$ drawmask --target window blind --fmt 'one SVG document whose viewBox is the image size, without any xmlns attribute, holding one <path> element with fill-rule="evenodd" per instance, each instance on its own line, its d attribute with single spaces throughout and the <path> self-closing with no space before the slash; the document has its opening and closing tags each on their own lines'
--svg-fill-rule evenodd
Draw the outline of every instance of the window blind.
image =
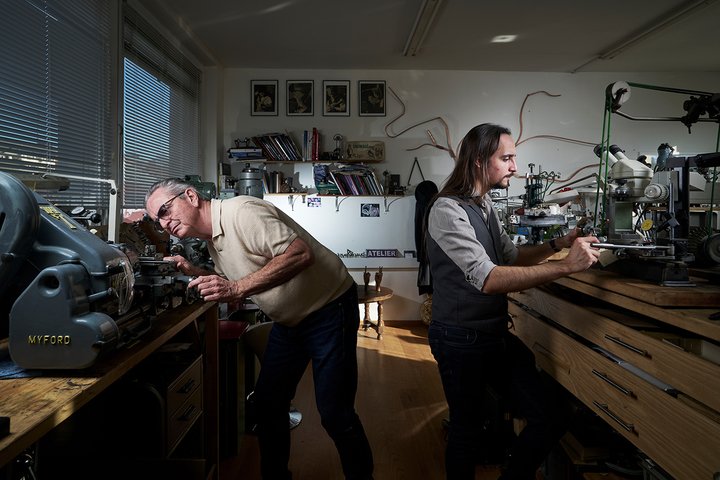
<svg viewBox="0 0 720 480">
<path fill-rule="evenodd" d="M 123 187 L 124 208 L 144 208 L 144 199 L 149 187 L 156 181 L 171 176 L 199 175 L 201 171 L 199 151 L 199 105 L 200 71 L 178 50 L 131 8 L 126 6 L 123 31 L 124 47 Z"/>
<path fill-rule="evenodd" d="M 73 175 L 97 179 L 111 179 L 112 137 L 111 87 L 112 77 L 111 33 L 112 2 L 89 0 L 26 0 L 3 3 L 3 11 L 0 17 L 0 139 L 0 169 L 13 173 L 48 173 Z M 41 192 L 48 200 L 62 207 L 83 206 L 90 208 L 106 209 L 109 201 L 109 188 L 107 184 L 88 181 L 71 180 L 69 190 Z"/>
</svg>

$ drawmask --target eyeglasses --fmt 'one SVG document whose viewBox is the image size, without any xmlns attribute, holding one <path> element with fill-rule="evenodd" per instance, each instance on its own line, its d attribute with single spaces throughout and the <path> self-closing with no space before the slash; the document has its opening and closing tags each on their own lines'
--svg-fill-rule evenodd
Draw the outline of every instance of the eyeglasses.
<svg viewBox="0 0 720 480">
<path fill-rule="evenodd" d="M 185 193 L 184 191 L 174 196 L 161 205 L 158 210 L 156 217 L 156 223 L 163 219 L 168 215 L 170 207 L 171 207 L 174 200 Z"/>
</svg>

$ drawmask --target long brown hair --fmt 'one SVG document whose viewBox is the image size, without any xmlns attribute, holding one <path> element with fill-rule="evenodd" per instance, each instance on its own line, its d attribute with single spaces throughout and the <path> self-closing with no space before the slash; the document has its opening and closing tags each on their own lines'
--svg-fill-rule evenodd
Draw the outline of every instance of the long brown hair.
<svg viewBox="0 0 720 480">
<path fill-rule="evenodd" d="M 496 124 L 485 123 L 473 127 L 465 136 L 461 142 L 455 166 L 453 170 L 437 196 L 456 196 L 462 198 L 467 198 L 477 195 L 476 187 L 480 179 L 480 185 L 487 186 L 487 168 L 490 158 L 498 148 L 501 134 L 511 135 L 511 131 L 507 128 Z M 476 165 L 476 160 L 479 166 Z"/>
<path fill-rule="evenodd" d="M 423 222 L 422 249 L 423 257 L 418 257 L 421 264 L 420 273 L 423 272 L 422 262 L 427 263 L 427 248 L 426 244 L 429 214 L 433 204 L 441 196 L 455 196 L 461 198 L 469 198 L 478 194 L 476 187 L 479 178 L 481 185 L 487 185 L 487 167 L 491 157 L 498 150 L 501 134 L 511 135 L 511 131 L 505 127 L 494 124 L 485 123 L 476 126 L 467 133 L 461 142 L 457 159 L 453 170 L 441 189 L 433 198 L 425 210 Z M 430 285 L 431 292 L 431 280 L 426 280 Z M 477 160 L 479 168 L 475 165 Z"/>
</svg>

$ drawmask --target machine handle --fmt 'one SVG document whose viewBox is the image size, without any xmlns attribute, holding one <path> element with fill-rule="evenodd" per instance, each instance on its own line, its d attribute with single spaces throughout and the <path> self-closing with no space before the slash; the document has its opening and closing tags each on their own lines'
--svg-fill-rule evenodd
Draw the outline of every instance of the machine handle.
<svg viewBox="0 0 720 480">
<path fill-rule="evenodd" d="M 629 344 L 616 337 L 611 336 L 605 333 L 605 338 L 623 347 L 643 356 L 650 358 L 649 353 L 645 350 L 639 348 Z"/>
<path fill-rule="evenodd" d="M 628 423 L 623 420 L 615 414 L 609 409 L 607 404 L 602 404 L 596 401 L 593 401 L 593 404 L 617 423 L 624 429 L 629 432 L 637 434 L 632 423 Z"/>
<path fill-rule="evenodd" d="M 592 373 L 612 386 L 624 394 L 635 399 L 636 397 L 633 391 L 625 388 L 609 378 L 606 374 L 593 369 Z"/>
<path fill-rule="evenodd" d="M 595 248 L 614 249 L 620 249 L 643 250 L 653 250 L 661 248 L 665 248 L 664 246 L 648 245 L 618 244 L 599 242 L 595 242 L 590 244 L 590 246 Z"/>
</svg>

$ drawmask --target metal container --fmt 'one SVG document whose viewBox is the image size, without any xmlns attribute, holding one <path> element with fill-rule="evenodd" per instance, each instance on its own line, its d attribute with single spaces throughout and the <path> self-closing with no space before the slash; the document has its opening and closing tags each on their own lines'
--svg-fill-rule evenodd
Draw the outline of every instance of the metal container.
<svg viewBox="0 0 720 480">
<path fill-rule="evenodd" d="M 282 193 L 282 188 L 284 177 L 283 173 L 278 171 L 272 171 L 271 174 L 271 188 L 270 186 L 271 193 Z"/>
<path fill-rule="evenodd" d="M 257 168 L 252 168 L 249 163 L 244 168 L 237 177 L 237 181 L 235 184 L 235 191 L 237 195 L 245 195 L 254 196 L 258 198 L 263 198 L 263 173 Z"/>
</svg>

